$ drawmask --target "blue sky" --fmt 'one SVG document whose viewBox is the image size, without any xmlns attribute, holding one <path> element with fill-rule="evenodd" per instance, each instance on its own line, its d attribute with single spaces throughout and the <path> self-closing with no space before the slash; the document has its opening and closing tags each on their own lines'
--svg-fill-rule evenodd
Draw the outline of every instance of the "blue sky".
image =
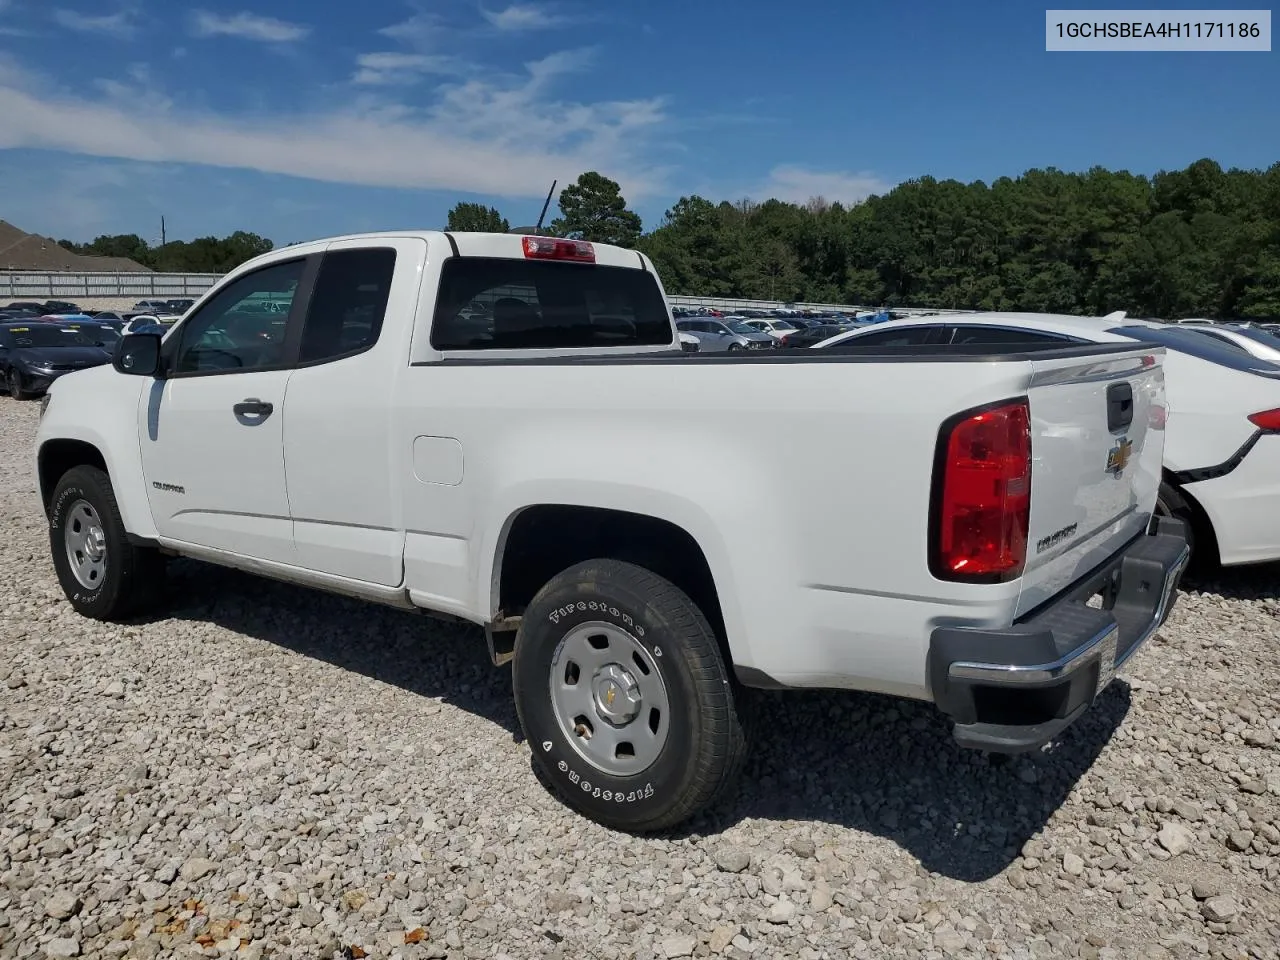
<svg viewBox="0 0 1280 960">
<path fill-rule="evenodd" d="M 1078 171 L 1096 165 L 1153 174 L 1209 155 L 1227 166 L 1266 167 L 1280 159 L 1280 53 L 1045 53 L 1044 7 L 1021 2 L 878 2 L 726 0 L 554 0 L 269 0 L 0 0 L 0 217 L 32 231 L 85 241 L 100 233 L 135 232 L 153 240 L 163 213 L 172 239 L 250 229 L 282 243 L 339 233 L 384 228 L 437 227 L 458 199 L 493 203 L 514 223 L 532 223 L 553 177 L 563 185 L 590 168 L 617 179 L 649 229 L 679 195 L 854 201 L 918 175 L 990 180 L 1044 165 Z"/>
</svg>

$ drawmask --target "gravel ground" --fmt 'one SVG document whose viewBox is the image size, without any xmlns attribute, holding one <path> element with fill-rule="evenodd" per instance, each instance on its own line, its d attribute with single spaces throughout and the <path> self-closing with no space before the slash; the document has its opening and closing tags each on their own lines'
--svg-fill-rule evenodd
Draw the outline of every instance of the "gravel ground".
<svg viewBox="0 0 1280 960">
<path fill-rule="evenodd" d="M 0 957 L 134 956 L 577 958 L 773 957 L 1276 957 L 1280 948 L 1280 635 L 1276 569 L 1232 574 L 1183 594 L 1171 622 L 1063 742 L 1033 758 L 998 764 L 954 748 L 945 725 L 928 706 L 856 694 L 762 695 L 763 737 L 735 799 L 675 836 L 635 840 L 569 814 L 535 780 L 515 720 L 508 673 L 488 666 L 481 633 L 186 562 L 172 565 L 172 605 L 156 619 L 127 626 L 98 625 L 74 615 L 55 583 L 28 463 L 37 405 L 0 402 L 0 794 Z"/>
</svg>

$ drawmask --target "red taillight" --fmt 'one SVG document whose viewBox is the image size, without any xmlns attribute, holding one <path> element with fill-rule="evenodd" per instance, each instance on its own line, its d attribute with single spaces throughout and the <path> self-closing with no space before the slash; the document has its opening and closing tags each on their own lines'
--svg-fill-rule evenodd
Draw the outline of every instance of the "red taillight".
<svg viewBox="0 0 1280 960">
<path fill-rule="evenodd" d="M 1254 425 L 1267 432 L 1280 432 L 1280 408 L 1267 411 L 1260 412 L 1249 416 L 1248 418 Z"/>
<path fill-rule="evenodd" d="M 1168 416 L 1166 407 L 1162 404 L 1152 403 L 1149 407 L 1149 425 L 1153 430 L 1160 431 L 1166 429 Z"/>
<path fill-rule="evenodd" d="M 934 517 L 932 570 L 940 579 L 1002 581 L 1018 578 L 1025 565 L 1030 508 L 1031 474 L 1031 446 L 1028 404 L 1023 399 L 961 417 L 941 439 L 937 498 Z"/>
<path fill-rule="evenodd" d="M 523 247 L 526 258 L 591 263 L 595 263 L 594 246 L 589 242 L 578 240 L 533 236 L 525 235 L 523 239 Z"/>
</svg>

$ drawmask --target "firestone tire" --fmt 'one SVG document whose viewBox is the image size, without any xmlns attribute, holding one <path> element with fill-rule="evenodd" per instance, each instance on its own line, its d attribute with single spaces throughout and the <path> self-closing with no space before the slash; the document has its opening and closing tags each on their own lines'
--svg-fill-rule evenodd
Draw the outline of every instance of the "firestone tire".
<svg viewBox="0 0 1280 960">
<path fill-rule="evenodd" d="M 63 592 L 79 614 L 96 620 L 115 621 L 140 613 L 157 603 L 164 590 L 165 558 L 155 549 L 137 546 L 129 541 L 109 478 L 103 470 L 90 466 L 78 466 L 66 472 L 57 484 L 51 501 L 49 534 L 52 559 Z"/>
<path fill-rule="evenodd" d="M 605 826 L 636 834 L 672 828 L 721 799 L 735 783 L 746 752 L 746 738 L 738 715 L 734 686 L 714 632 L 699 608 L 673 583 L 637 565 L 599 558 L 570 567 L 545 584 L 525 611 L 513 656 L 513 684 L 516 706 L 538 776 L 570 807 Z M 634 720 L 607 717 L 602 684 L 617 690 L 610 676 L 621 676 L 625 688 L 628 672 L 640 686 L 628 687 L 627 709 L 638 711 Z M 584 686 L 575 696 L 593 695 L 582 725 L 575 727 L 562 701 L 581 682 Z M 578 672 L 572 657 L 579 644 L 587 663 L 594 657 L 599 666 Z M 601 755 L 592 740 L 607 743 L 621 739 L 617 757 Z M 654 754 L 642 769 L 618 770 L 620 764 L 644 762 L 650 749 Z M 646 736 L 645 729 L 662 735 L 660 745 Z M 631 757 L 625 756 L 626 737 L 635 742 Z M 583 736 L 585 725 L 600 732 Z"/>
</svg>

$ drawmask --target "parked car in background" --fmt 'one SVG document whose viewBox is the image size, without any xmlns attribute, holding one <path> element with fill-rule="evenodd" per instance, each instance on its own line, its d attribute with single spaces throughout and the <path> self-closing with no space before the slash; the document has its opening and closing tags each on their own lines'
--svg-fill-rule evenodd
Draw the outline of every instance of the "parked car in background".
<svg viewBox="0 0 1280 960">
<path fill-rule="evenodd" d="M 159 316 L 152 314 L 129 315 L 124 323 L 121 332 L 127 334 L 141 332 L 143 328 L 155 326 L 166 330 L 175 323 L 178 318 L 170 316 Z"/>
<path fill-rule="evenodd" d="M 1074 344 L 1146 341 L 1166 347 L 1167 434 L 1157 510 L 1160 514 L 1186 521 L 1199 565 L 1238 565 L 1280 560 L 1280 366 L 1230 344 L 1208 337 L 1199 326 L 1153 321 L 1030 314 L 966 314 L 891 321 L 818 343 L 815 349 L 838 351 L 851 345 L 899 350 L 922 347 L 1032 355 Z"/>
<path fill-rule="evenodd" d="M 165 301 L 165 306 L 164 313 L 181 316 L 194 305 L 195 300 L 191 298 L 179 298 Z"/>
<path fill-rule="evenodd" d="M 30 316 L 37 316 L 45 314 L 47 311 L 43 303 L 28 301 L 15 301 L 6 305 L 5 311 L 18 313 Z"/>
<path fill-rule="evenodd" d="M 85 313 L 80 306 L 72 302 L 56 300 L 50 300 L 45 302 L 43 311 L 47 314 L 59 315 L 70 314 L 76 314 L 81 315 Z"/>
<path fill-rule="evenodd" d="M 772 348 L 777 344 L 775 339 L 749 326 L 746 321 L 736 321 L 732 324 L 710 317 L 680 319 L 677 323 L 677 331 L 693 335 L 700 343 L 702 352 L 713 352 L 766 349 Z"/>
<path fill-rule="evenodd" d="M 798 331 L 801 327 L 788 319 L 759 319 L 744 321 L 758 332 L 766 334 L 778 340 L 782 340 L 787 336 Z"/>
<path fill-rule="evenodd" d="M 101 311 L 90 314 L 94 321 L 111 325 L 118 331 L 122 330 L 125 322 L 119 314 L 113 311 Z"/>
<path fill-rule="evenodd" d="M 841 325 L 835 324 L 817 324 L 791 334 L 781 341 L 782 347 L 790 349 L 811 347 L 816 344 L 845 332 L 845 328 Z"/>
<path fill-rule="evenodd" d="M 72 323 L 91 322 L 94 318 L 86 314 L 79 312 L 69 312 L 65 313 L 48 313 L 37 318 L 42 322 L 64 324 Z"/>
<path fill-rule="evenodd" d="M 1254 357 L 1274 363 L 1280 364 L 1280 338 L 1270 331 L 1248 326 L 1225 324 L 1202 325 L 1196 324 L 1181 324 L 1178 329 L 1185 329 L 1212 339 L 1232 349 L 1238 349 Z"/>
<path fill-rule="evenodd" d="M 136 313 L 144 313 L 153 315 L 170 312 L 168 305 L 169 301 L 165 299 L 144 299 L 136 302 L 129 312 Z"/>
<path fill-rule="evenodd" d="M 108 363 L 119 334 L 109 327 L 94 329 L 92 325 L 13 322 L 0 324 L 0 381 L 14 400 L 29 399 L 43 394 L 55 380 L 71 372 Z"/>
</svg>

